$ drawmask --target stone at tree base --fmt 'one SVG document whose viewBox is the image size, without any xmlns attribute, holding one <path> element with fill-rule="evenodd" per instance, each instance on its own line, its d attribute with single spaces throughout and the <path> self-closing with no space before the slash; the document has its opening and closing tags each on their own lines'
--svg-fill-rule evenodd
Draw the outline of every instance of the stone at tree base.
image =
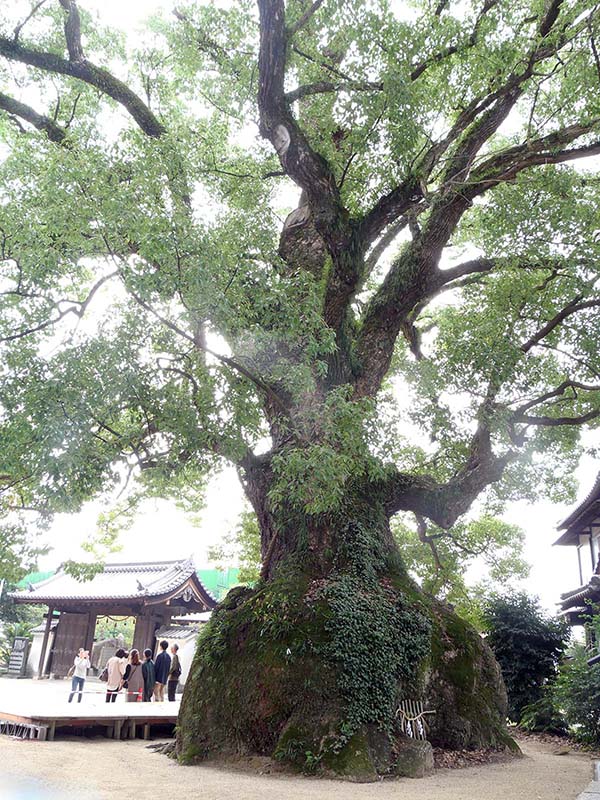
<svg viewBox="0 0 600 800">
<path fill-rule="evenodd" d="M 434 770 L 434 761 L 433 748 L 429 742 L 406 738 L 397 741 L 394 748 L 395 754 L 395 763 L 393 769 L 393 774 L 399 777 L 416 778 L 422 778 L 432 774 Z"/>
</svg>

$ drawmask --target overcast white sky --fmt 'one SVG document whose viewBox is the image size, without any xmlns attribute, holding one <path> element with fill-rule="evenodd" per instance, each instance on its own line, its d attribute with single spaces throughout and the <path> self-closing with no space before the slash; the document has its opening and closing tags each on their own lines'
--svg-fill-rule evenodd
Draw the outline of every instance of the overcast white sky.
<svg viewBox="0 0 600 800">
<path fill-rule="evenodd" d="M 206 496 L 206 507 L 199 527 L 194 527 L 182 513 L 165 502 L 149 502 L 132 529 L 122 537 L 123 548 L 114 560 L 162 559 L 193 555 L 199 567 L 209 566 L 206 550 L 233 527 L 243 506 L 242 492 L 233 469 L 228 469 L 211 481 Z M 542 503 L 533 505 L 521 502 L 512 504 L 505 515 L 506 519 L 521 526 L 527 534 L 526 557 L 532 565 L 531 575 L 524 585 L 528 590 L 539 595 L 546 608 L 554 609 L 560 593 L 577 585 L 576 553 L 573 548 L 553 548 L 552 543 L 557 537 L 556 527 L 569 511 L 568 507 Z M 62 515 L 56 519 L 49 537 L 55 549 L 42 561 L 42 568 L 54 568 L 66 558 L 81 558 L 80 544 L 94 528 L 98 508 L 92 505 L 78 516 Z M 101 11 L 103 22 L 125 29 L 134 36 L 146 17 L 158 10 L 168 13 L 176 3 L 171 0 L 80 0 L 80 6 Z M 588 458 L 582 462 L 577 476 L 580 482 L 580 497 L 586 496 L 594 481 L 599 465 Z M 218 5 L 227 5 L 230 0 L 220 0 Z"/>
</svg>

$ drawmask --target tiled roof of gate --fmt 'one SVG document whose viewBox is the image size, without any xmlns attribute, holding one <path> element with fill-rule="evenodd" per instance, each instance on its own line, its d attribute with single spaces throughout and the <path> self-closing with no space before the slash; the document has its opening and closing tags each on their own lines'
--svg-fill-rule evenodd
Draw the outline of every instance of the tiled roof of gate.
<svg viewBox="0 0 600 800">
<path fill-rule="evenodd" d="M 195 574 L 194 562 L 190 559 L 176 561 L 106 564 L 103 571 L 97 574 L 90 580 L 79 580 L 64 571 L 62 567 L 50 578 L 37 584 L 31 584 L 27 590 L 10 593 L 12 597 L 19 602 L 34 603 L 49 602 L 61 600 L 80 600 L 84 601 L 110 599 L 143 600 L 152 597 L 159 597 L 174 591 L 193 575 L 206 594 L 210 597 Z"/>
</svg>

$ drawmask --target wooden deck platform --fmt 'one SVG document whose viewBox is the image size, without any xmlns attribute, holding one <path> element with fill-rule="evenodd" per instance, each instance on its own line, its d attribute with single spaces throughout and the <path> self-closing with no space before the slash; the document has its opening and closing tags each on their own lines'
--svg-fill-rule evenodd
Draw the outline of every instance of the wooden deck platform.
<svg viewBox="0 0 600 800">
<path fill-rule="evenodd" d="M 94 727 L 104 727 L 107 737 L 116 738 L 135 738 L 140 731 L 145 739 L 149 739 L 152 725 L 175 725 L 179 709 L 179 702 L 124 703 L 120 697 L 115 703 L 105 703 L 103 695 L 95 697 L 85 697 L 81 703 L 64 701 L 40 702 L 42 698 L 34 698 L 29 701 L 22 697 L 12 699 L 5 697 L 0 698 L 0 732 L 16 735 L 16 731 L 23 733 L 30 732 L 29 738 L 52 741 L 58 729 L 80 729 Z"/>
</svg>

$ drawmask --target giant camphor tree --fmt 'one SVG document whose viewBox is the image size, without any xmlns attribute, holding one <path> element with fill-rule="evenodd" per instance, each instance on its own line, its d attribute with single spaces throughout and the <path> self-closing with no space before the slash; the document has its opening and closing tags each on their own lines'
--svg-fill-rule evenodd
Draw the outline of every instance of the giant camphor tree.
<svg viewBox="0 0 600 800">
<path fill-rule="evenodd" d="M 600 153 L 600 46 L 597 8 L 584 0 L 413 0 L 263 0 L 170 6 L 132 43 L 101 25 L 80 0 L 42 0 L 3 7 L 0 40 L 1 419 L 0 476 L 4 517 L 77 510 L 87 499 L 121 491 L 124 504 L 149 494 L 195 499 L 211 471 L 234 463 L 262 531 L 262 579 L 251 589 L 233 590 L 206 628 L 184 693 L 177 741 L 181 760 L 232 752 L 274 753 L 284 761 L 358 777 L 405 768 L 396 708 L 402 700 L 423 700 L 432 711 L 429 739 L 443 746 L 502 745 L 506 698 L 496 663 L 473 629 L 411 581 L 390 532 L 390 518 L 400 511 L 413 513 L 425 543 L 458 534 L 453 526 L 481 495 L 492 510 L 507 498 L 553 491 L 572 471 L 581 429 L 600 418 L 600 360 L 597 353 L 599 186 L 592 157 Z"/>
</svg>

